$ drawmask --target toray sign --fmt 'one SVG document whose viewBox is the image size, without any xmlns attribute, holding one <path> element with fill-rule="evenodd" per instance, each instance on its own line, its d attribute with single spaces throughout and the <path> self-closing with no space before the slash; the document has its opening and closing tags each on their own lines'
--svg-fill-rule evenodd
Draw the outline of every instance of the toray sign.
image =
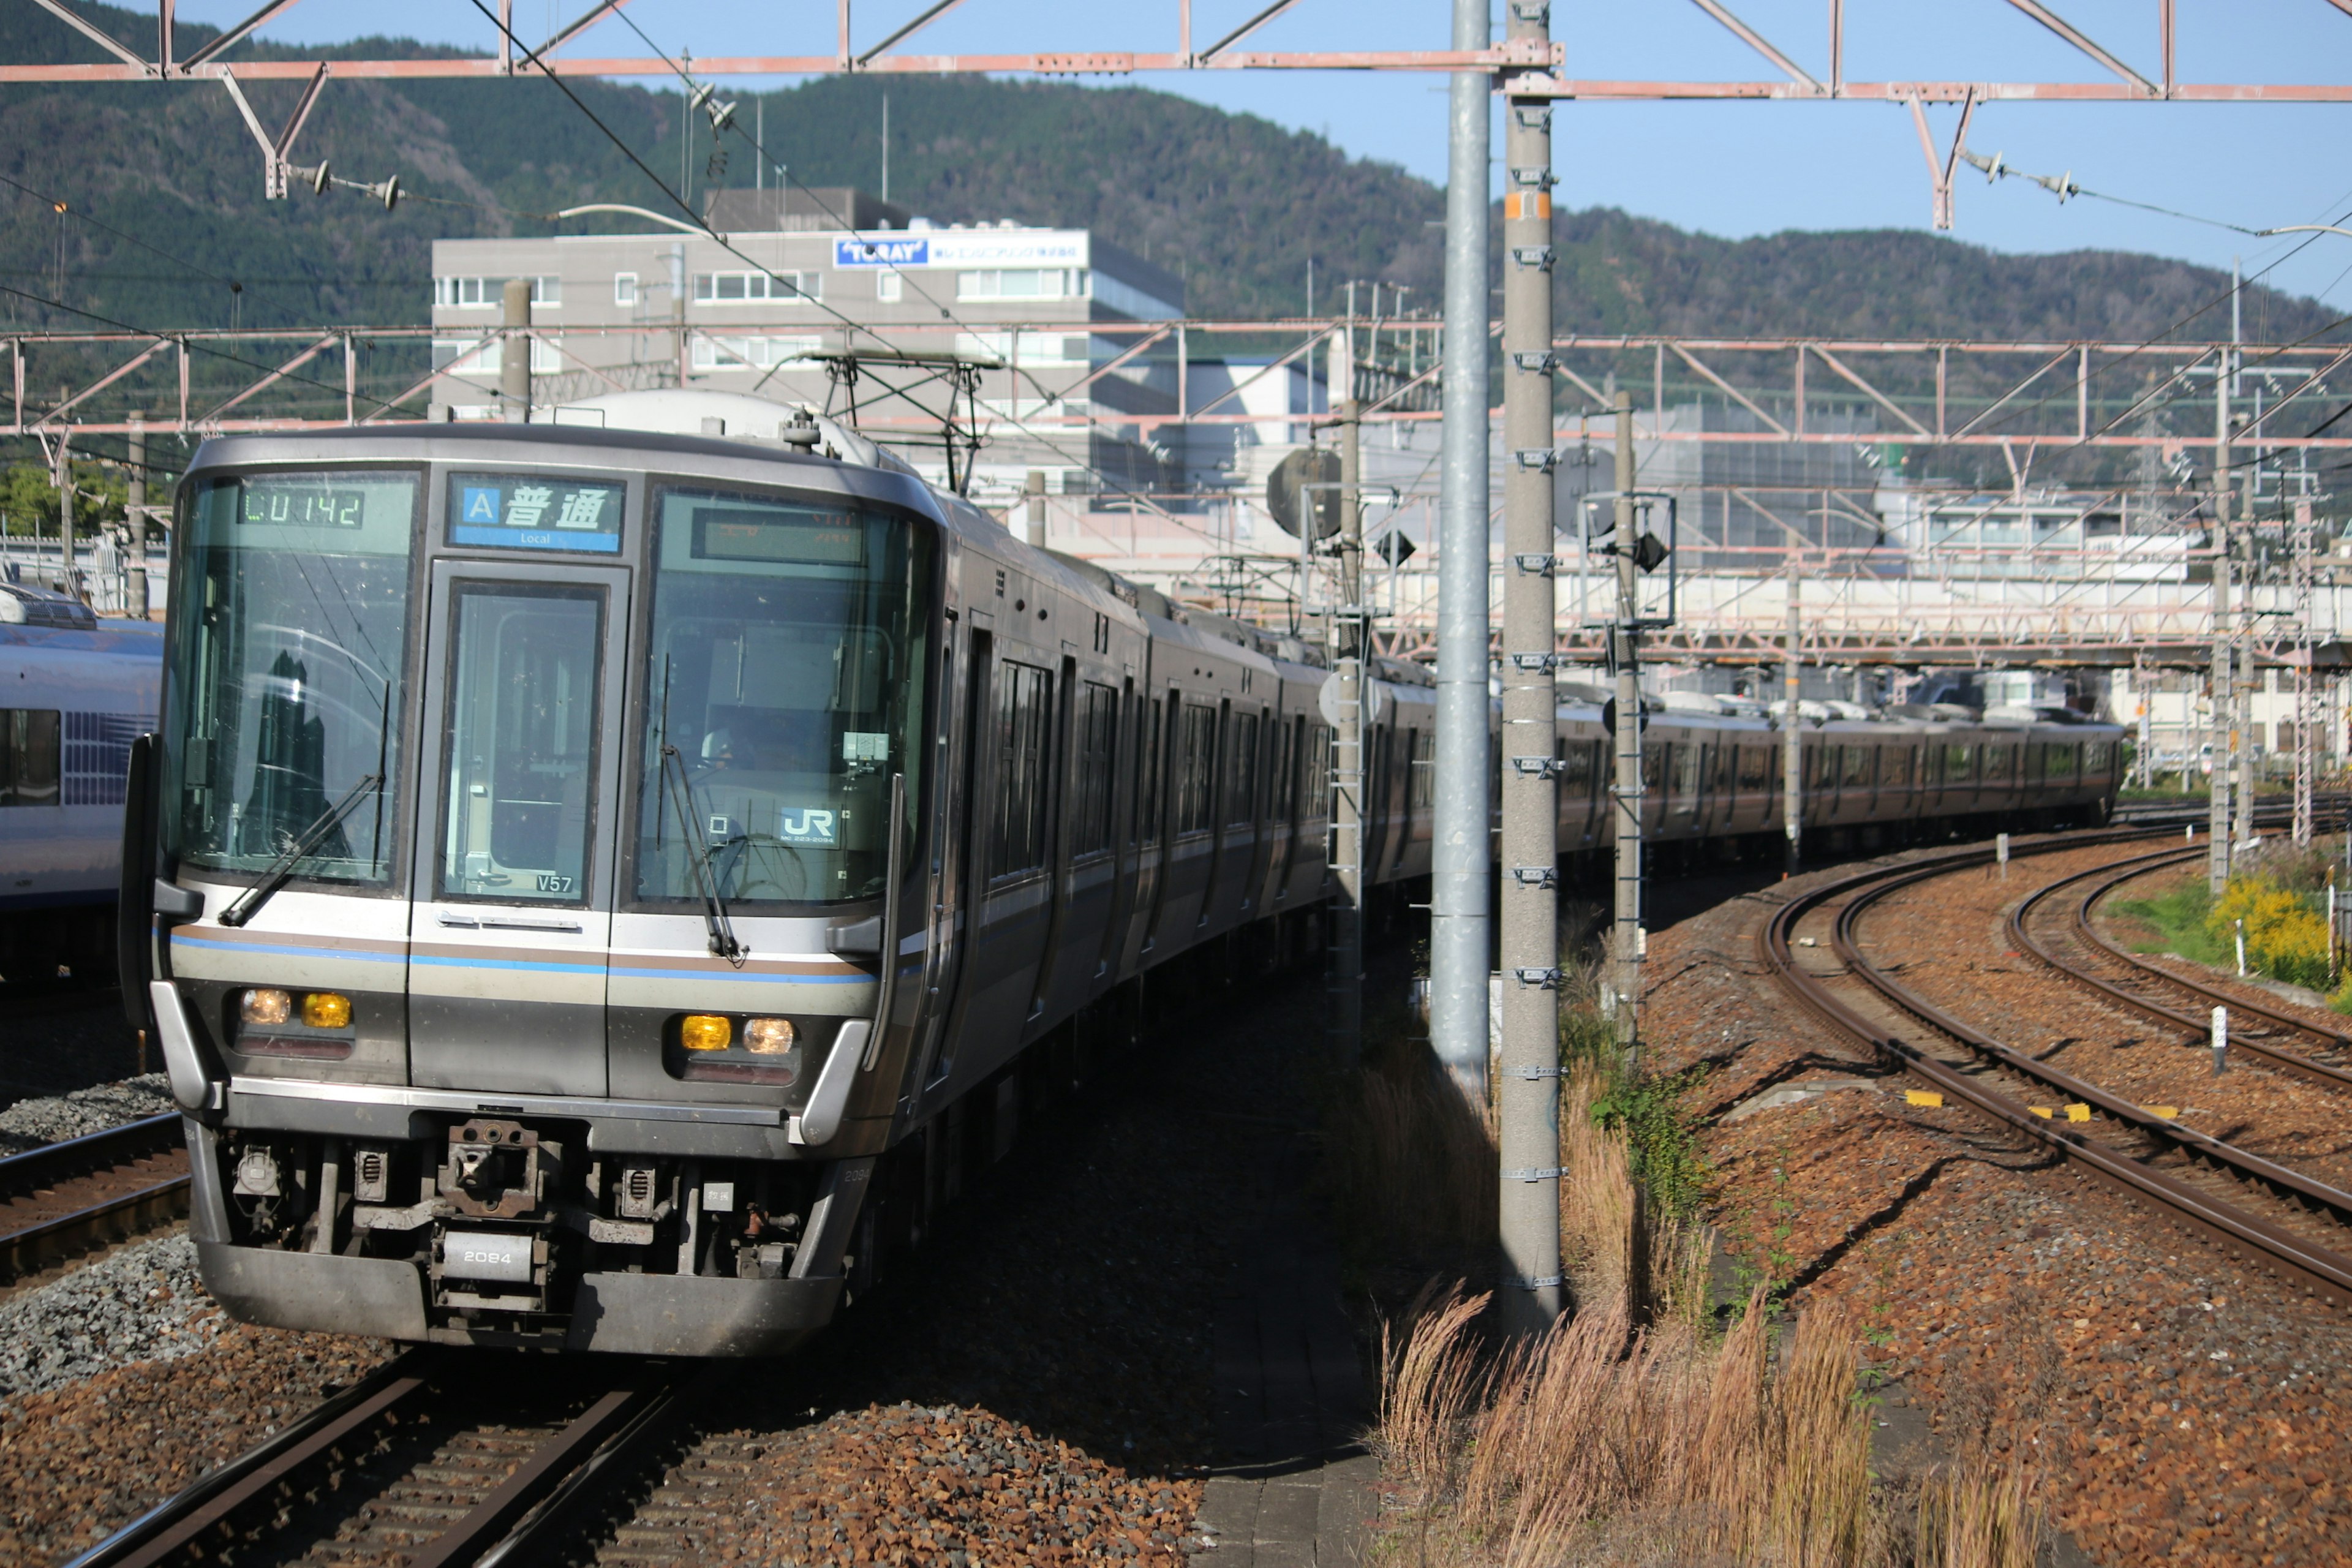
<svg viewBox="0 0 2352 1568">
<path fill-rule="evenodd" d="M 929 265 L 929 236 L 912 237 L 837 238 L 835 243 L 835 267 L 840 268 L 923 267 Z"/>
</svg>

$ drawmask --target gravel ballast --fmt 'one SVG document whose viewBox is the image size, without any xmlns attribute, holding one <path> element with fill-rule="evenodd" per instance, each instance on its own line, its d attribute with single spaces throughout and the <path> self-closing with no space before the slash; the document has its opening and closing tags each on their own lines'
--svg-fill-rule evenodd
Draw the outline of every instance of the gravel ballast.
<svg viewBox="0 0 2352 1568">
<path fill-rule="evenodd" d="M 0 1111 L 0 1155 L 94 1133 L 175 1110 L 164 1074 L 152 1073 L 74 1090 L 65 1095 L 22 1100 Z"/>
<path fill-rule="evenodd" d="M 0 1400 L 65 1386 L 113 1366 L 137 1362 L 173 1360 L 209 1347 L 227 1321 L 197 1279 L 194 1244 L 183 1233 L 121 1249 L 47 1285 L 0 1300 Z"/>
</svg>

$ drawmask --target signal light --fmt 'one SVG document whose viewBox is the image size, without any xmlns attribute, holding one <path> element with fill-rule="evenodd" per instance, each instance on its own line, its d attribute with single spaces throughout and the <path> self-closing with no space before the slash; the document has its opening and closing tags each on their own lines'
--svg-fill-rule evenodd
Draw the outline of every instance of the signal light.
<svg viewBox="0 0 2352 1568">
<path fill-rule="evenodd" d="M 1632 552 L 1633 563 L 1644 574 L 1652 572 L 1668 557 L 1670 551 L 1654 533 L 1643 533 L 1634 545 Z"/>
<path fill-rule="evenodd" d="M 696 1015 L 685 1016 L 680 1025 L 680 1042 L 689 1051 L 724 1050 L 729 1047 L 732 1038 L 732 1025 L 730 1019 L 722 1016 Z"/>
</svg>

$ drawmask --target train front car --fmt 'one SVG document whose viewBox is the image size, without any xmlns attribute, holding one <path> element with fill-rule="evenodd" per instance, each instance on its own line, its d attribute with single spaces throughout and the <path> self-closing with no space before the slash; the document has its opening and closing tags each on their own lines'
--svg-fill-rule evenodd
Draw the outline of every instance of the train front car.
<svg viewBox="0 0 2352 1568">
<path fill-rule="evenodd" d="M 929 491 L 908 473 L 729 441 L 532 426 L 440 427 L 208 443 L 183 487 L 155 799 L 154 1018 L 191 1130 L 194 1232 L 207 1287 L 241 1319 L 406 1339 L 657 1353 L 752 1353 L 784 1349 L 830 1319 L 873 1157 L 887 1144 L 909 1029 L 875 1032 L 887 905 L 920 836 L 943 527 Z"/>
</svg>

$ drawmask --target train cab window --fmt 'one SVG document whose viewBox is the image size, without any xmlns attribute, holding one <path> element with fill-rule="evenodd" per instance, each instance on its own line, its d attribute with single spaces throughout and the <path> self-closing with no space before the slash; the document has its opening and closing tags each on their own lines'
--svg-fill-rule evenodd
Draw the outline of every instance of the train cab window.
<svg viewBox="0 0 2352 1568">
<path fill-rule="evenodd" d="M 995 736 L 996 768 L 990 871 L 994 878 L 1027 873 L 1046 864 L 1049 786 L 1047 758 L 1051 739 L 1053 676 L 1048 670 L 1008 661 L 998 670 Z"/>
<path fill-rule="evenodd" d="M 437 892 L 442 898 L 482 898 L 502 902 L 578 903 L 585 900 L 605 606 L 601 588 L 478 582 L 459 584 L 451 620 L 453 637 L 448 678 L 446 810 Z"/>
<path fill-rule="evenodd" d="M 1118 691 L 1106 685 L 1088 681 L 1083 685 L 1075 736 L 1077 751 L 1077 779 L 1074 805 L 1072 853 L 1080 857 L 1109 848 L 1113 837 L 1112 807 L 1115 784 Z"/>
<path fill-rule="evenodd" d="M 1181 710 L 1180 726 L 1175 739 L 1174 831 L 1179 834 L 1207 830 L 1214 826 L 1217 710 L 1202 704 L 1184 704 Z"/>
<path fill-rule="evenodd" d="M 1231 743 L 1228 748 L 1225 785 L 1225 804 L 1228 824 L 1238 826 L 1254 821 L 1256 815 L 1256 786 L 1258 776 L 1258 745 L 1260 717 L 1254 713 L 1237 713 L 1231 716 Z"/>
<path fill-rule="evenodd" d="M 642 900 L 688 902 L 710 880 L 730 902 L 819 902 L 873 897 L 887 876 L 890 777 L 902 773 L 910 817 L 921 797 L 920 768 L 928 751 L 929 601 L 933 535 L 926 526 L 880 511 L 747 491 L 665 486 L 655 493 L 653 607 L 641 688 L 647 693 L 638 764 L 635 895 Z"/>
<path fill-rule="evenodd" d="M 59 805 L 62 752 L 59 710 L 0 710 L 0 807 Z"/>
<path fill-rule="evenodd" d="M 381 883 L 392 875 L 394 837 L 407 816 L 400 787 L 408 644 L 412 624 L 411 567 L 420 486 L 415 476 L 380 469 L 252 472 L 198 480 L 181 518 L 171 686 L 162 735 L 171 773 L 163 782 L 165 852 L 194 867 L 258 874 L 307 837 L 311 847 L 289 868 L 297 876 L 358 884 Z"/>
</svg>

